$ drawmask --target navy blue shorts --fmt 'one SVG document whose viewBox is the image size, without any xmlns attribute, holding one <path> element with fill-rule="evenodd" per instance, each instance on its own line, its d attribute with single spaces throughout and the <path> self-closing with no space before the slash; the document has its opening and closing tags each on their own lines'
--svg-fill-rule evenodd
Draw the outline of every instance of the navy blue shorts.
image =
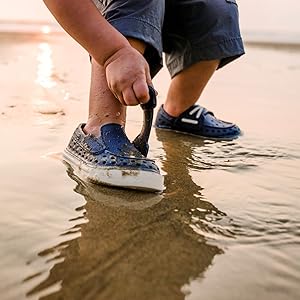
<svg viewBox="0 0 300 300">
<path fill-rule="evenodd" d="M 135 38 L 143 41 L 148 45 L 145 51 L 145 56 L 149 64 L 152 77 L 162 68 L 162 53 L 164 52 L 168 69 L 172 77 L 186 68 L 199 61 L 212 60 L 220 59 L 220 63 L 219 68 L 223 66 L 244 54 L 244 49 L 239 27 L 239 19 L 238 8 L 236 0 L 149 0 L 145 1 L 139 0 L 93 0 L 101 13 L 112 26 L 125 36 Z"/>
</svg>

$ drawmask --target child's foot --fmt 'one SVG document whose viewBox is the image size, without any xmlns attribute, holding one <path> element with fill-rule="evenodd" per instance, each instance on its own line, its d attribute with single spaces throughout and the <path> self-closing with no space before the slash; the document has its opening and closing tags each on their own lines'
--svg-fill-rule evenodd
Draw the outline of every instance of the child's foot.
<svg viewBox="0 0 300 300">
<path fill-rule="evenodd" d="M 163 178 L 159 170 L 154 161 L 146 158 L 138 151 L 128 139 L 121 125 L 117 124 L 109 124 L 105 125 L 100 128 L 100 138 L 85 134 L 83 130 L 84 124 L 80 124 L 75 131 L 67 147 L 64 152 L 64 159 L 69 163 L 76 173 L 93 182 L 108 185 L 126 188 L 150 191 L 163 191 Z"/>
<path fill-rule="evenodd" d="M 209 111 L 205 108 L 198 105 L 194 105 L 177 117 L 171 117 L 164 109 L 162 105 L 159 109 L 155 123 L 156 128 L 178 131 L 199 136 L 206 138 L 215 139 L 232 139 L 238 137 L 241 133 L 241 131 L 237 125 L 217 119 L 212 112 Z"/>
</svg>

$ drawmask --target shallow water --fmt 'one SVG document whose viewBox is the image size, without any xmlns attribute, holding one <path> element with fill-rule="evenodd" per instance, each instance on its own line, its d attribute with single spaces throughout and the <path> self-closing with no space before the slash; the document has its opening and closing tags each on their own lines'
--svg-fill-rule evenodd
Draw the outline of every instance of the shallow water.
<svg viewBox="0 0 300 300">
<path fill-rule="evenodd" d="M 219 116 L 237 122 L 245 133 L 239 140 L 221 142 L 203 141 L 194 137 L 152 130 L 150 157 L 155 158 L 165 176 L 166 191 L 160 196 L 105 188 L 82 182 L 60 160 L 60 154 L 75 127 L 86 118 L 89 75 L 89 64 L 87 55 L 64 35 L 53 36 L 35 35 L 21 36 L 1 34 L 0 63 L 2 100 L 0 104 L 0 128 L 2 140 L 0 150 L 0 206 L 2 213 L 0 220 L 0 287 L 1 299 L 254 299 L 300 299 L 300 201 L 300 139 L 299 104 L 300 52 L 298 48 L 248 47 L 246 56 L 226 69 L 218 71 L 203 96 L 203 103 Z M 132 138 L 137 134 L 141 126 L 141 112 L 139 108 L 129 108 L 127 131 Z M 164 69 L 154 83 L 160 93 L 158 100 L 163 102 L 169 79 Z"/>
</svg>

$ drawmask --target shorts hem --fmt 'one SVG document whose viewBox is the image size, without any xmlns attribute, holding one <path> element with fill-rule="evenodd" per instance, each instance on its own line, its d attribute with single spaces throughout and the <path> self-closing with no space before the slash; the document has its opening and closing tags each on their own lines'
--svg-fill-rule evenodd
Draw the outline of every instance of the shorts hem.
<svg viewBox="0 0 300 300">
<path fill-rule="evenodd" d="M 173 77 L 188 67 L 196 63 L 201 61 L 214 60 L 219 59 L 220 63 L 218 69 L 223 67 L 244 54 L 245 54 L 242 38 L 240 37 L 236 38 L 226 39 L 220 42 L 203 47 L 195 47 L 194 45 L 190 45 L 190 49 L 180 56 L 175 58 L 166 64 L 168 68 L 171 77 Z"/>
<path fill-rule="evenodd" d="M 125 18 L 120 18 L 109 21 L 111 25 L 117 29 L 121 33 L 125 36 L 135 38 L 141 40 L 146 43 L 150 45 L 157 50 L 160 56 L 162 56 L 162 47 L 161 32 L 157 27 L 146 21 L 138 18 L 128 17 L 123 17 Z"/>
</svg>

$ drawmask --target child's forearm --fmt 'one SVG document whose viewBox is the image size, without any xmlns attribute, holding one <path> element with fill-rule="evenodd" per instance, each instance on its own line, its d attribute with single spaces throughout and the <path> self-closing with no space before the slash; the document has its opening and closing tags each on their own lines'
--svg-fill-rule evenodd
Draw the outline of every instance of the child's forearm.
<svg viewBox="0 0 300 300">
<path fill-rule="evenodd" d="M 44 2 L 48 8 L 60 24 L 75 40 L 81 44 L 100 65 L 104 65 L 107 60 L 115 53 L 122 48 L 129 46 L 127 39 L 123 36 L 106 21 L 99 12 L 91 0 L 44 0 Z"/>
<path fill-rule="evenodd" d="M 142 54 L 132 47 L 124 36 L 111 26 L 98 11 L 92 0 L 43 0 L 62 27 L 76 40 L 82 45 L 99 64 L 105 67 L 105 73 L 108 87 L 122 105 L 137 105 L 142 103 L 146 103 L 149 99 L 149 94 L 148 85 L 152 84 L 149 70 L 149 66 Z"/>
</svg>

